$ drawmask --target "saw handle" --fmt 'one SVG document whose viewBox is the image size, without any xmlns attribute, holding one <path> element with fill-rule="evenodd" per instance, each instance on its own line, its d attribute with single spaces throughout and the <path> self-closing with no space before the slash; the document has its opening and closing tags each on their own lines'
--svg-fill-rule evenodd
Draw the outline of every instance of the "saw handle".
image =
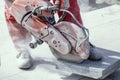
<svg viewBox="0 0 120 80">
<path fill-rule="evenodd" d="M 48 10 L 53 11 L 51 10 L 55 11 L 60 9 L 56 6 L 36 6 L 38 7 L 34 8 L 32 12 L 35 13 L 40 10 Z"/>
</svg>

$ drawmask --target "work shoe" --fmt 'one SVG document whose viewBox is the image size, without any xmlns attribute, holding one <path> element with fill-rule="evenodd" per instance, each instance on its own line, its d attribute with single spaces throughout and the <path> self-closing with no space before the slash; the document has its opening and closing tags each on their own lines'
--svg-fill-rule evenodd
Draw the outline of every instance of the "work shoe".
<svg viewBox="0 0 120 80">
<path fill-rule="evenodd" d="M 94 61 L 98 61 L 102 59 L 101 53 L 98 52 L 95 46 L 93 47 L 92 45 L 90 49 L 90 54 L 88 59 Z"/>
<path fill-rule="evenodd" d="M 28 51 L 23 51 L 21 52 L 16 56 L 17 60 L 18 68 L 23 69 L 28 69 L 32 67 L 33 63 L 32 64 L 32 59 Z"/>
</svg>

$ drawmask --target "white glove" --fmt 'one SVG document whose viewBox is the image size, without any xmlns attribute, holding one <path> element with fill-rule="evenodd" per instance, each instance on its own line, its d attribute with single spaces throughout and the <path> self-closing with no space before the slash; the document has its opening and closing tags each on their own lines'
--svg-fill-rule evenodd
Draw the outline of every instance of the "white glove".
<svg viewBox="0 0 120 80">
<path fill-rule="evenodd" d="M 61 7 L 61 9 L 68 9 L 70 6 L 69 0 L 63 0 L 63 4 L 64 3 Z"/>
</svg>

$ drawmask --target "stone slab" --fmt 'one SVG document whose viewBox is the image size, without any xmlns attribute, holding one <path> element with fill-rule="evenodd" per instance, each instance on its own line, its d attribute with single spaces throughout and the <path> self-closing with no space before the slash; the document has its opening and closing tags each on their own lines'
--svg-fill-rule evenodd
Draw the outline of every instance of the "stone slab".
<svg viewBox="0 0 120 80">
<path fill-rule="evenodd" d="M 42 62 L 44 62 L 44 64 L 53 63 L 56 67 L 56 71 L 57 69 L 59 73 L 60 72 L 70 75 L 68 74 L 75 74 L 83 76 L 92 78 L 97 79 L 103 79 L 115 71 L 120 67 L 120 53 L 108 50 L 103 49 L 101 48 L 97 48 L 98 51 L 102 54 L 103 58 L 101 61 L 91 61 L 87 60 L 79 64 L 75 63 L 73 63 L 65 61 L 53 59 L 48 58 L 44 58 Z"/>
</svg>

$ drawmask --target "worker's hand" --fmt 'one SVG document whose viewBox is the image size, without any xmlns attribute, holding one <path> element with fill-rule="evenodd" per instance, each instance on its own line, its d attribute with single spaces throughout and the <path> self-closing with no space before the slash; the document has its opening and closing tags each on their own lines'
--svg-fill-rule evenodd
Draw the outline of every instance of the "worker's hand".
<svg viewBox="0 0 120 80">
<path fill-rule="evenodd" d="M 60 9 L 60 8 L 59 4 L 55 4 L 54 7 L 56 11 Z"/>
</svg>

